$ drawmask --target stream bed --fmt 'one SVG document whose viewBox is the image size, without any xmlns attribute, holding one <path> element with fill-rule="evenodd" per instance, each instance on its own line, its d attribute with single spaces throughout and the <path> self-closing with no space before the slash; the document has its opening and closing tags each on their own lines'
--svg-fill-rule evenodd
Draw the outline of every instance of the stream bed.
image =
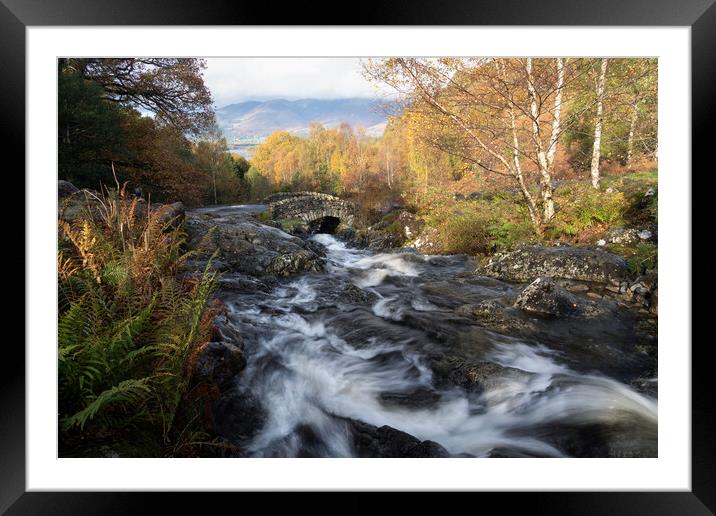
<svg viewBox="0 0 716 516">
<path fill-rule="evenodd" d="M 385 425 L 442 451 L 437 456 L 475 457 L 657 457 L 657 392 L 655 344 L 637 332 L 634 316 L 626 312 L 600 319 L 546 319 L 525 315 L 508 303 L 524 286 L 475 275 L 474 261 L 464 256 L 427 256 L 414 252 L 379 253 L 349 247 L 333 235 L 319 234 L 309 237 L 325 249 L 326 270 L 279 279 L 268 288 L 237 292 L 223 288 L 218 294 L 227 307 L 228 324 L 243 337 L 247 366 L 235 379 L 234 395 L 244 401 L 220 401 L 215 416 L 218 428 L 250 457 L 367 457 L 376 446 L 364 440 L 377 439 Z M 513 322 L 503 329 L 483 324 L 463 308 L 493 301 Z"/>
</svg>

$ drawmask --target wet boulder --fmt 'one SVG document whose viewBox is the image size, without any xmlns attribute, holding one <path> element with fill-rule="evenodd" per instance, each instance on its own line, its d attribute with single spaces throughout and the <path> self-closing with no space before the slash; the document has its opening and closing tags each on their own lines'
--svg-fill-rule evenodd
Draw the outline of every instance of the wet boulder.
<svg viewBox="0 0 716 516">
<path fill-rule="evenodd" d="M 244 341 L 238 331 L 221 317 L 217 317 L 214 321 L 214 329 L 211 342 L 207 343 L 200 351 L 194 366 L 192 384 L 204 383 L 217 388 L 218 392 L 223 392 L 232 387 L 234 378 L 246 368 L 246 360 L 244 352 Z"/>
<path fill-rule="evenodd" d="M 519 369 L 482 360 L 467 360 L 458 356 L 447 354 L 429 356 L 429 364 L 434 374 L 434 378 L 438 385 L 451 385 L 460 387 L 469 392 L 480 393 L 491 390 L 509 381 L 526 381 L 532 374 Z"/>
<path fill-rule="evenodd" d="M 393 233 L 381 230 L 368 230 L 365 234 L 365 248 L 375 251 L 385 251 L 401 247 L 403 242 L 402 237 Z"/>
<path fill-rule="evenodd" d="M 539 277 L 546 277 L 600 283 L 618 284 L 629 276 L 629 268 L 625 259 L 617 255 L 602 250 L 569 246 L 524 246 L 508 253 L 496 255 L 485 265 L 476 271 L 480 274 L 508 281 L 524 282 L 531 281 Z"/>
<path fill-rule="evenodd" d="M 246 360 L 243 352 L 241 348 L 229 342 L 208 342 L 201 351 L 195 365 L 193 380 L 198 383 L 205 382 L 211 385 L 216 385 L 221 391 L 231 384 L 232 380 L 246 367 Z"/>
<path fill-rule="evenodd" d="M 593 317 L 608 314 L 613 310 L 612 304 L 605 300 L 599 302 L 584 298 L 572 293 L 548 277 L 542 277 L 535 280 L 523 290 L 516 300 L 514 306 L 526 312 L 539 315 L 556 317 L 571 316 Z"/>
<path fill-rule="evenodd" d="M 378 427 L 356 420 L 347 420 L 350 433 L 352 434 L 355 456 L 363 458 L 433 458 L 450 457 L 449 452 L 438 443 L 428 440 L 422 441 L 411 435 L 386 425 Z"/>
<path fill-rule="evenodd" d="M 273 282 L 269 281 L 263 281 L 253 277 L 241 274 L 234 274 L 232 275 L 224 275 L 219 280 L 219 286 L 221 290 L 231 292 L 232 295 L 237 293 L 248 294 L 252 294 L 258 292 L 269 293 Z"/>
<path fill-rule="evenodd" d="M 420 409 L 433 407 L 440 401 L 441 397 L 440 393 L 432 389 L 424 388 L 418 388 L 410 391 L 392 392 L 384 392 L 379 395 L 379 400 L 381 404 L 390 407 L 399 407 L 413 409 Z"/>
<path fill-rule="evenodd" d="M 527 335 L 535 332 L 536 328 L 532 321 L 518 310 L 507 304 L 506 305 L 504 300 L 496 299 L 488 299 L 475 304 L 467 304 L 459 306 L 456 310 L 457 313 L 469 316 L 475 319 L 479 325 L 486 328 L 499 333 L 511 335 Z"/>
<path fill-rule="evenodd" d="M 398 234 L 381 229 L 368 228 L 367 230 L 363 230 L 358 232 L 352 242 L 356 247 L 364 248 L 379 252 L 398 248 L 402 246 L 404 239 Z"/>
<path fill-rule="evenodd" d="M 213 407 L 214 432 L 234 444 L 239 444 L 248 440 L 257 435 L 266 423 L 268 415 L 258 398 L 245 389 L 233 388 L 222 395 L 216 402 Z"/>
<path fill-rule="evenodd" d="M 325 294 L 321 299 L 323 306 L 332 306 L 339 305 L 348 307 L 356 305 L 360 305 L 365 306 L 374 304 L 378 298 L 374 292 L 363 289 L 348 281 L 343 281 L 339 279 L 334 279 L 335 288 Z"/>
<path fill-rule="evenodd" d="M 274 257 L 268 264 L 265 270 L 266 273 L 278 276 L 289 276 L 297 273 L 306 272 L 318 272 L 322 270 L 322 263 L 314 252 L 308 249 L 300 249 L 294 252 L 279 254 Z"/>
<path fill-rule="evenodd" d="M 499 446 L 492 449 L 487 453 L 486 458 L 542 458 L 539 454 L 532 453 L 526 450 L 521 449 L 516 447 L 512 448 L 505 446 Z"/>
<path fill-rule="evenodd" d="M 184 225 L 187 231 L 189 249 L 197 250 L 205 258 L 218 249 L 218 259 L 227 264 L 229 271 L 257 277 L 262 276 L 285 276 L 304 272 L 321 271 L 324 266 L 324 260 L 306 242 L 299 238 L 245 216 L 237 215 L 229 215 L 214 217 L 189 212 Z"/>
<path fill-rule="evenodd" d="M 590 423 L 549 422 L 518 430 L 514 434 L 527 436 L 545 441 L 563 452 L 566 456 L 584 458 L 653 458 L 657 456 L 658 444 L 658 436 L 656 430 L 656 425 L 651 425 L 637 417 L 632 416 L 625 420 L 603 421 Z"/>
<path fill-rule="evenodd" d="M 376 251 L 382 251 L 401 247 L 408 241 L 415 239 L 421 232 L 424 226 L 424 221 L 412 213 L 405 210 L 398 210 L 387 214 L 380 221 L 365 229 L 351 234 L 343 233 L 339 236 L 349 237 L 354 245 Z"/>
<path fill-rule="evenodd" d="M 321 258 L 325 258 L 327 255 L 327 248 L 321 243 L 314 240 L 304 240 L 304 243 L 307 249 L 311 251 Z"/>
<path fill-rule="evenodd" d="M 347 227 L 339 230 L 335 235 L 341 240 L 347 242 L 353 242 L 356 238 L 357 234 L 357 230 L 351 227 Z"/>
<path fill-rule="evenodd" d="M 459 385 L 473 392 L 482 392 L 491 390 L 503 385 L 506 381 L 515 380 L 519 380 L 526 381 L 532 374 L 512 367 L 504 366 L 488 361 L 480 361 L 478 362 L 469 362 L 457 368 L 453 373 L 459 381 Z"/>
</svg>

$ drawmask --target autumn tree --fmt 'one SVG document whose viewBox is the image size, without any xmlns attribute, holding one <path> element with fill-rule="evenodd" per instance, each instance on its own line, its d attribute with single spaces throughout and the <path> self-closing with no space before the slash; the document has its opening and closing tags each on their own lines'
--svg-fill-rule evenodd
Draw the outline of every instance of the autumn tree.
<svg viewBox="0 0 716 516">
<path fill-rule="evenodd" d="M 214 205 L 237 201 L 241 194 L 241 180 L 235 169 L 235 161 L 228 152 L 226 141 L 216 129 L 204 135 L 202 139 L 193 144 L 193 152 L 197 166 L 207 176 L 211 178 L 211 186 L 209 190 L 209 199 Z"/>
<path fill-rule="evenodd" d="M 408 123 L 400 117 L 393 116 L 389 118 L 383 135 L 378 142 L 377 157 L 378 161 L 377 168 L 384 171 L 383 175 L 385 183 L 389 191 L 401 193 L 410 188 L 411 179 L 409 161 L 411 146 Z"/>
<path fill-rule="evenodd" d="M 271 185 L 267 177 L 260 172 L 254 165 L 246 172 L 245 179 L 248 189 L 248 199 L 251 201 L 259 201 L 271 193 Z"/>
<path fill-rule="evenodd" d="M 657 127 L 657 114 L 658 86 L 657 59 L 641 58 L 616 59 L 612 58 L 609 65 L 611 71 L 605 96 L 605 106 L 608 123 L 613 126 L 613 135 L 609 135 L 612 145 L 617 148 L 618 159 L 631 169 L 637 155 L 655 157 L 658 142 Z"/>
<path fill-rule="evenodd" d="M 160 125 L 171 125 L 181 130 L 197 134 L 211 128 L 215 122 L 211 95 L 203 80 L 202 73 L 206 65 L 205 60 L 192 58 L 73 58 L 60 60 L 61 73 L 72 73 L 84 80 L 99 85 L 103 91 L 103 99 L 151 113 Z"/>
<path fill-rule="evenodd" d="M 298 145 L 301 139 L 285 131 L 275 131 L 269 135 L 264 143 L 255 148 L 252 159 L 252 165 L 268 180 L 269 184 L 277 189 L 283 187 L 288 188 L 298 173 Z"/>
<path fill-rule="evenodd" d="M 231 199 L 238 183 L 227 157 L 225 144 L 215 143 L 221 138 L 210 132 L 215 126 L 210 94 L 201 75 L 205 62 L 197 59 L 161 59 L 145 58 L 75 59 L 58 59 L 58 140 L 60 177 L 75 182 L 77 186 L 98 189 L 103 185 L 114 184 L 115 173 L 120 182 L 129 181 L 131 191 L 158 200 L 181 200 L 193 206 L 205 202 L 211 184 L 212 200 L 218 201 L 223 189 L 231 194 L 224 197 Z M 228 168 L 229 174 L 216 174 Z"/>
<path fill-rule="evenodd" d="M 249 161 L 244 157 L 238 154 L 230 153 L 230 158 L 233 171 L 237 178 L 243 180 L 250 167 Z"/>
<path fill-rule="evenodd" d="M 564 143 L 569 153 L 570 165 L 578 172 L 585 172 L 590 179 L 595 148 L 595 132 L 601 118 L 599 149 L 600 177 L 602 161 L 622 166 L 632 167 L 636 158 L 655 159 L 657 140 L 657 60 L 646 58 L 609 58 L 601 97 L 599 93 L 602 59 L 582 59 L 587 65 L 579 78 L 575 80 L 567 91 L 570 98 L 570 109 L 579 115 L 570 117 L 572 123 L 566 130 Z M 598 107 L 600 97 L 602 108 L 600 116 Z"/>
<path fill-rule="evenodd" d="M 551 175 L 557 146 L 565 125 L 562 120 L 565 88 L 578 72 L 578 67 L 567 65 L 563 59 L 488 59 L 478 58 L 456 59 L 451 58 L 435 59 L 392 58 L 381 60 L 368 60 L 364 67 L 368 77 L 394 87 L 416 110 L 420 110 L 427 126 L 438 127 L 448 125 L 457 130 L 460 137 L 449 141 L 432 141 L 444 150 L 475 164 L 490 174 L 512 177 L 522 195 L 535 230 L 541 231 L 542 226 L 551 220 L 555 212 Z M 540 202 L 532 194 L 526 175 L 526 164 L 538 172 L 540 187 Z"/>
</svg>

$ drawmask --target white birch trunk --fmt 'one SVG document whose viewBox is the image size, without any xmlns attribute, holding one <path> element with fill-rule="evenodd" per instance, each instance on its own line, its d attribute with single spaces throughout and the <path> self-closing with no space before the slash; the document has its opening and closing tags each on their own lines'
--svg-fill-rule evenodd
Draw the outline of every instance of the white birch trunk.
<svg viewBox="0 0 716 516">
<path fill-rule="evenodd" d="M 526 64 L 528 92 L 530 100 L 530 113 L 532 121 L 532 137 L 536 148 L 539 167 L 543 214 L 543 222 L 547 223 L 553 218 L 555 213 L 549 161 L 541 139 L 540 117 L 540 111 L 537 100 L 537 95 L 532 74 L 532 58 L 528 58 Z"/>
<path fill-rule="evenodd" d="M 555 97 L 552 130 L 547 156 L 548 165 L 550 170 L 552 169 L 556 154 L 558 138 L 559 138 L 561 121 L 562 95 L 564 84 L 564 66 L 565 62 L 559 57 L 557 60 L 557 85 Z"/>
<path fill-rule="evenodd" d="M 600 176 L 599 166 L 601 153 L 601 140 L 603 124 L 603 99 L 605 87 L 607 66 L 608 62 L 607 58 L 601 59 L 601 69 L 597 87 L 597 108 L 593 147 L 590 176 L 593 188 L 599 188 Z"/>
</svg>

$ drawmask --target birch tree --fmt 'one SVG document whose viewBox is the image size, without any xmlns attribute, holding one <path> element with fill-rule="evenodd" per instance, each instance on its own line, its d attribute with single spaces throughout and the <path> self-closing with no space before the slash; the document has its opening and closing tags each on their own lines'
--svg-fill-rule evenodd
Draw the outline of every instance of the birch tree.
<svg viewBox="0 0 716 516">
<path fill-rule="evenodd" d="M 629 116 L 629 126 L 627 138 L 627 146 L 626 165 L 631 169 L 635 157 L 637 141 L 645 137 L 644 130 L 656 126 L 657 82 L 657 61 L 652 59 L 626 59 L 619 78 L 625 85 Z M 613 75 L 614 66 L 610 66 Z"/>
<path fill-rule="evenodd" d="M 527 83 L 530 100 L 530 113 L 532 121 L 532 138 L 537 153 L 540 176 L 541 191 L 543 207 L 543 222 L 549 222 L 553 217 L 555 212 L 552 191 L 552 183 L 551 174 L 556 153 L 557 143 L 560 132 L 562 97 L 562 92 L 564 85 L 564 64 L 561 58 L 556 59 L 557 81 L 554 97 L 554 108 L 552 116 L 552 127 L 546 149 L 541 135 L 539 98 L 535 86 L 535 81 L 532 71 L 532 58 L 527 58 L 526 63 Z"/>
<path fill-rule="evenodd" d="M 596 114 L 593 147 L 590 174 L 593 188 L 599 188 L 600 178 L 600 172 L 599 168 L 601 153 L 601 142 L 604 116 L 603 111 L 606 78 L 608 62 L 607 58 L 601 59 L 600 73 L 597 80 L 596 93 Z"/>
<path fill-rule="evenodd" d="M 563 130 L 561 117 L 567 77 L 564 59 L 488 59 L 482 58 L 440 59 L 392 58 L 378 61 L 370 60 L 364 65 L 368 77 L 392 86 L 408 100 L 413 110 L 420 110 L 428 124 L 437 128 L 449 126 L 463 136 L 460 141 L 446 143 L 437 139 L 428 142 L 443 150 L 475 164 L 491 175 L 511 177 L 519 188 L 534 228 L 539 233 L 555 214 L 552 175 L 558 142 Z M 526 174 L 528 168 L 538 172 L 540 188 L 539 202 L 531 192 Z"/>
<path fill-rule="evenodd" d="M 217 176 L 220 172 L 221 168 L 226 166 L 227 149 L 226 142 L 216 128 L 206 135 L 204 139 L 199 141 L 194 144 L 194 154 L 199 166 L 209 173 L 211 177 L 211 186 L 212 200 L 214 204 L 218 204 L 217 183 Z"/>
</svg>

